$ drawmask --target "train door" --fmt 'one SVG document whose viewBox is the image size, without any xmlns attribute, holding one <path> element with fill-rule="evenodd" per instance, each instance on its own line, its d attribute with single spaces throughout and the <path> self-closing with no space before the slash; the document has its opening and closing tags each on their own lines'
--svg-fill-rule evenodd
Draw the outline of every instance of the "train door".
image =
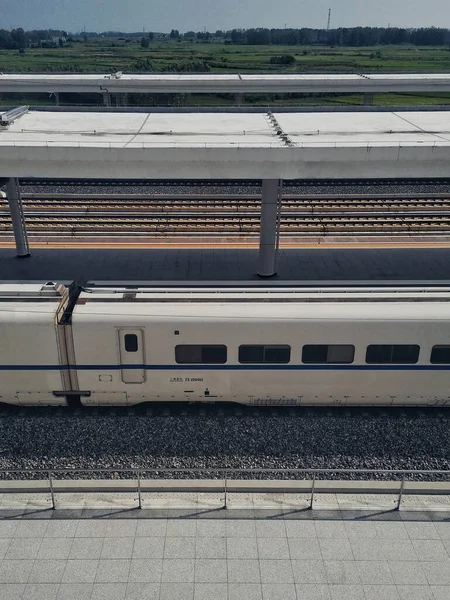
<svg viewBox="0 0 450 600">
<path fill-rule="evenodd" d="M 126 383 L 136 384 L 145 382 L 145 371 L 144 367 L 145 361 L 143 331 L 139 329 L 121 329 L 119 332 L 119 339 L 120 361 L 122 366 L 121 375 L 122 381 Z"/>
</svg>

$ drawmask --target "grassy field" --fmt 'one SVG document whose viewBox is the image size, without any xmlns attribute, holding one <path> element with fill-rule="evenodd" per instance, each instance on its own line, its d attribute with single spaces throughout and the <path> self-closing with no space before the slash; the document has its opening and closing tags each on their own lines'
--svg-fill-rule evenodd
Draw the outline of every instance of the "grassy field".
<svg viewBox="0 0 450 600">
<path fill-rule="evenodd" d="M 399 46 L 352 48 L 341 48 L 290 46 L 256 46 L 182 42 L 150 42 L 149 48 L 141 48 L 139 40 L 119 41 L 115 38 L 105 39 L 101 38 L 53 49 L 27 49 L 24 55 L 15 50 L 0 50 L 0 72 L 95 72 L 132 71 L 137 70 L 139 61 L 148 62 L 151 70 L 162 71 L 179 66 L 186 67 L 195 62 L 206 62 L 212 72 L 313 72 L 408 71 L 425 72 L 450 71 L 450 52 L 444 48 Z M 287 67 L 270 64 L 270 58 L 282 54 L 289 54 L 295 56 L 295 64 Z"/>
<path fill-rule="evenodd" d="M 163 72 L 167 71 L 225 73 L 276 72 L 280 73 L 325 72 L 351 73 L 360 72 L 450 72 L 450 51 L 440 47 L 388 46 L 384 47 L 344 48 L 285 46 L 252 46 L 211 43 L 171 42 L 150 42 L 149 48 L 141 48 L 139 40 L 119 40 L 115 38 L 103 38 L 77 42 L 62 48 L 48 49 L 27 49 L 23 55 L 16 51 L 0 51 L 0 72 L 86 73 L 91 72 Z M 375 105 L 400 104 L 450 104 L 450 94 L 419 94 L 412 95 L 376 95 Z M 274 103 L 291 104 L 361 104 L 361 96 L 351 96 L 280 98 Z M 187 104 L 232 104 L 233 99 L 196 96 L 183 99 Z M 295 63 L 290 66 L 271 64 L 270 58 L 284 54 L 295 56 Z M 247 97 L 246 102 L 264 104 L 265 97 Z M 3 97 L 3 104 L 8 99 Z M 45 100 L 40 98 L 39 103 Z"/>
</svg>

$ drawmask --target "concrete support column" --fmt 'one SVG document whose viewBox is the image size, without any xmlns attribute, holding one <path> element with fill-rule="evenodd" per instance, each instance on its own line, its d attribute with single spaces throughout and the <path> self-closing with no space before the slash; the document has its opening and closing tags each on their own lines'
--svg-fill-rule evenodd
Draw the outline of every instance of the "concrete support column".
<svg viewBox="0 0 450 600">
<path fill-rule="evenodd" d="M 258 267 L 258 275 L 261 277 L 271 277 L 276 275 L 277 238 L 278 226 L 278 219 L 280 184 L 280 180 L 276 179 L 263 180 L 262 187 L 261 221 L 260 230 L 260 241 Z"/>
<path fill-rule="evenodd" d="M 244 94 L 240 93 L 236 93 L 235 96 L 235 105 L 238 106 L 242 106 L 244 103 Z"/>
<path fill-rule="evenodd" d="M 17 178 L 10 178 L 7 183 L 6 188 L 7 199 L 9 204 L 10 211 L 14 235 L 15 239 L 17 256 L 21 258 L 30 257 L 30 252 L 27 235 L 22 203 L 21 199 L 19 183 Z"/>
<path fill-rule="evenodd" d="M 111 94 L 108 92 L 104 92 L 102 93 L 104 106 L 109 107 L 111 106 Z"/>
<path fill-rule="evenodd" d="M 56 106 L 60 106 L 60 102 L 59 93 L 57 92 L 56 91 L 54 95 L 55 97 L 55 102 Z"/>
<path fill-rule="evenodd" d="M 364 95 L 363 102 L 364 106 L 373 106 L 374 96 L 374 94 L 372 93 L 365 93 Z"/>
</svg>

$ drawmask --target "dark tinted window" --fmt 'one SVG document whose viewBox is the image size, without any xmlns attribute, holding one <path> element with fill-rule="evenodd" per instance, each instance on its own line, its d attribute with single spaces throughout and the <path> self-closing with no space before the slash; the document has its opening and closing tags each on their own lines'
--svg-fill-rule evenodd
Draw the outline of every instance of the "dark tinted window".
<svg viewBox="0 0 450 600">
<path fill-rule="evenodd" d="M 199 364 L 224 364 L 227 360 L 227 347 L 223 345 L 178 345 L 175 349 L 175 359 L 178 364 L 196 363 Z"/>
<path fill-rule="evenodd" d="M 302 352 L 302 362 L 306 364 L 349 364 L 353 362 L 354 358 L 355 347 L 352 345 L 304 345 Z"/>
<path fill-rule="evenodd" d="M 430 362 L 433 364 L 450 364 L 450 346 L 441 345 L 433 346 Z"/>
<path fill-rule="evenodd" d="M 125 350 L 128 352 L 137 352 L 138 350 L 138 338 L 136 334 L 127 334 L 124 336 Z"/>
<path fill-rule="evenodd" d="M 366 358 L 366 363 L 371 364 L 414 364 L 418 361 L 420 349 L 419 345 L 371 345 L 367 347 Z"/>
<path fill-rule="evenodd" d="M 243 364 L 286 364 L 290 362 L 291 347 L 287 345 L 241 345 L 239 348 L 239 362 Z"/>
</svg>

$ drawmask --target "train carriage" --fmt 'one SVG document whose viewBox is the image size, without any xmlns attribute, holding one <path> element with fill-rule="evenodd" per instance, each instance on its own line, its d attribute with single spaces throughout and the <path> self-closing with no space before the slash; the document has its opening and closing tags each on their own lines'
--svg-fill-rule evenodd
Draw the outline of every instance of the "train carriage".
<svg viewBox="0 0 450 600">
<path fill-rule="evenodd" d="M 16 352 L 24 345 L 22 371 L 16 357 L 3 348 L 0 393 L 8 403 L 61 403 L 95 405 L 132 405 L 151 401 L 232 402 L 254 405 L 450 405 L 450 287 L 348 287 L 143 287 L 120 285 L 53 287 L 60 301 L 47 304 L 54 313 L 44 326 L 38 325 L 38 312 L 29 332 L 45 328 L 45 336 L 30 335 L 24 338 L 18 333 Z M 18 295 L 12 323 L 0 322 L 10 338 L 23 319 L 20 315 L 27 306 Z"/>
</svg>

